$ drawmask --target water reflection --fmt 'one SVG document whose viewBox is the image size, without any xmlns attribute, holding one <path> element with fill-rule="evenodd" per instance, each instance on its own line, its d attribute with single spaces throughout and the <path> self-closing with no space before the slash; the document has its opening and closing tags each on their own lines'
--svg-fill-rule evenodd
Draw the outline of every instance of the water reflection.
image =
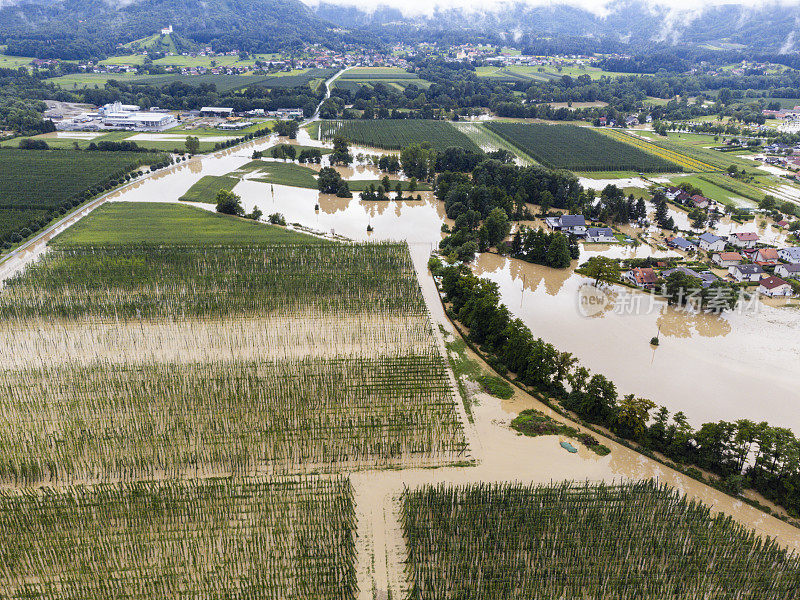
<svg viewBox="0 0 800 600">
<path fill-rule="evenodd" d="M 710 420 L 745 418 L 783 424 L 800 433 L 800 412 L 796 407 L 798 396 L 796 384 L 800 362 L 800 326 L 794 313 L 760 304 L 756 312 L 719 314 L 686 314 L 647 295 L 621 288 L 616 292 L 640 301 L 604 311 L 593 318 L 586 318 L 578 311 L 578 292 L 590 280 L 572 272 L 555 270 L 504 257 L 486 254 L 477 259 L 475 273 L 496 282 L 510 311 L 525 322 L 536 335 L 573 354 L 588 368 L 604 374 L 616 383 L 621 394 L 633 393 L 650 398 L 674 411 L 683 410 L 695 425 Z M 648 341 L 660 331 L 661 344 L 654 353 Z"/>
</svg>

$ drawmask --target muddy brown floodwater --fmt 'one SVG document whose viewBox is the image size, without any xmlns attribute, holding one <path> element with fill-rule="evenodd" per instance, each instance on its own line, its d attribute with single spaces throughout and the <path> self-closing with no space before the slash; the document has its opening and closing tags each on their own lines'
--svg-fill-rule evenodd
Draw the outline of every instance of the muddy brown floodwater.
<svg viewBox="0 0 800 600">
<path fill-rule="evenodd" d="M 746 418 L 790 427 L 800 433 L 800 398 L 796 388 L 800 371 L 800 312 L 790 308 L 777 308 L 757 303 L 752 311 L 735 311 L 721 315 L 685 313 L 625 287 L 616 289 L 623 298 L 602 312 L 588 318 L 579 311 L 578 302 L 581 286 L 590 283 L 589 279 L 568 270 L 556 270 L 486 253 L 477 260 L 474 272 L 499 284 L 503 300 L 514 315 L 522 319 L 535 334 L 562 350 L 571 352 L 586 366 L 607 376 L 616 383 L 621 394 L 632 393 L 649 398 L 673 411 L 682 410 L 695 425 L 711 420 Z M 649 340 L 660 332 L 660 344 L 657 350 L 650 346 Z"/>
<path fill-rule="evenodd" d="M 748 417 L 800 429 L 797 393 L 793 393 L 800 365 L 798 311 L 761 306 L 758 313 L 722 316 L 684 315 L 656 302 L 649 311 L 632 315 L 603 311 L 588 319 L 577 310 L 577 293 L 586 280 L 571 270 L 554 270 L 486 253 L 475 262 L 474 271 L 498 283 L 504 303 L 539 336 L 576 355 L 588 368 L 605 374 L 617 383 L 621 393 L 637 393 L 675 410 L 683 410 L 693 422 Z M 399 597 L 406 585 L 403 563 L 406 551 L 398 519 L 399 499 L 405 486 L 442 482 L 515 481 L 547 483 L 564 479 L 602 481 L 656 478 L 763 534 L 773 536 L 784 546 L 800 551 L 800 530 L 613 442 L 602 440 L 613 452 L 602 458 L 580 446 L 574 455 L 561 448 L 559 436 L 522 437 L 509 428 L 510 421 L 523 409 L 536 408 L 549 414 L 549 409 L 518 390 L 512 400 L 500 401 L 477 391 L 473 408 L 474 422 L 464 424 L 475 466 L 357 472 L 352 474 L 358 515 L 357 570 L 360 599 Z M 453 335 L 425 263 L 442 238 L 443 208 L 430 193 L 421 193 L 422 199 L 370 203 L 319 194 L 312 190 L 265 184 L 244 179 L 235 188 L 248 212 L 256 205 L 266 214 L 282 212 L 288 220 L 328 235 L 332 232 L 356 240 L 407 240 L 433 321 Z M 176 202 L 201 176 L 228 174 L 249 162 L 253 150 L 264 150 L 281 139 L 274 138 L 184 162 L 112 195 L 111 201 Z M 637 248 L 591 245 L 582 252 L 582 260 L 593 255 L 634 257 L 674 255 L 645 246 Z M 43 252 L 40 244 L 0 272 L 3 277 Z M 349 179 L 372 178 L 377 174 L 367 165 L 341 171 Z M 661 346 L 654 352 L 648 342 L 661 326 Z M 301 131 L 299 143 L 320 146 Z"/>
</svg>

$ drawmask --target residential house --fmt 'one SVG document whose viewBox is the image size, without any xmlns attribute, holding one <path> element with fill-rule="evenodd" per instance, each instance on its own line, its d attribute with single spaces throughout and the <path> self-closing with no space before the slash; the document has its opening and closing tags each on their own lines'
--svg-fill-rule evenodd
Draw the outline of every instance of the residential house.
<svg viewBox="0 0 800 600">
<path fill-rule="evenodd" d="M 614 231 L 610 228 L 606 227 L 589 227 L 586 232 L 585 241 L 599 243 L 613 243 L 618 241 L 614 235 Z"/>
<path fill-rule="evenodd" d="M 778 250 L 779 258 L 784 261 L 794 264 L 800 264 L 800 247 L 789 247 Z"/>
<path fill-rule="evenodd" d="M 693 243 L 689 241 L 682 237 L 676 237 L 671 237 L 666 240 L 668 246 L 674 248 L 682 250 L 688 252 L 694 252 L 697 250 L 697 246 Z"/>
<path fill-rule="evenodd" d="M 664 188 L 664 193 L 666 198 L 671 201 L 675 201 L 678 195 L 683 191 L 680 187 L 671 186 Z"/>
<path fill-rule="evenodd" d="M 725 239 L 708 232 L 706 232 L 699 236 L 698 242 L 701 249 L 710 252 L 721 252 L 725 250 L 726 243 Z"/>
<path fill-rule="evenodd" d="M 721 267 L 726 268 L 740 264 L 742 261 L 742 256 L 736 252 L 722 252 L 713 254 L 711 261 Z"/>
<path fill-rule="evenodd" d="M 702 195 L 695 195 L 690 197 L 691 205 L 697 208 L 704 209 L 710 205 L 710 201 Z"/>
<path fill-rule="evenodd" d="M 778 251 L 774 248 L 761 248 L 756 251 L 753 262 L 763 265 L 773 265 L 779 263 L 779 258 Z"/>
<path fill-rule="evenodd" d="M 728 276 L 739 282 L 758 282 L 764 273 L 763 269 L 760 265 L 754 264 L 740 264 L 728 268 Z"/>
<path fill-rule="evenodd" d="M 790 296 L 792 293 L 792 288 L 790 284 L 779 277 L 771 276 L 762 279 L 759 281 L 758 292 L 760 294 L 772 297 L 785 296 Z"/>
<path fill-rule="evenodd" d="M 793 264 L 781 264 L 776 266 L 774 270 L 775 275 L 784 278 L 789 278 L 800 279 L 800 263 L 795 263 Z"/>
<path fill-rule="evenodd" d="M 654 288 L 659 278 L 653 268 L 647 267 L 637 267 L 623 273 L 623 277 L 635 285 L 648 289 Z"/>
<path fill-rule="evenodd" d="M 728 242 L 733 245 L 740 248 L 754 248 L 760 236 L 753 232 L 740 232 L 738 233 L 731 233 L 728 237 Z"/>
<path fill-rule="evenodd" d="M 586 235 L 587 229 L 585 219 L 583 215 L 571 215 L 566 214 L 556 217 L 548 217 L 544 220 L 550 228 L 557 231 L 561 231 L 581 237 Z"/>
<path fill-rule="evenodd" d="M 666 278 L 670 275 L 676 272 L 683 272 L 690 276 L 700 280 L 702 288 L 706 288 L 719 279 L 718 277 L 709 271 L 698 272 L 686 267 L 677 267 L 675 268 L 666 270 L 661 272 L 661 278 Z"/>
</svg>

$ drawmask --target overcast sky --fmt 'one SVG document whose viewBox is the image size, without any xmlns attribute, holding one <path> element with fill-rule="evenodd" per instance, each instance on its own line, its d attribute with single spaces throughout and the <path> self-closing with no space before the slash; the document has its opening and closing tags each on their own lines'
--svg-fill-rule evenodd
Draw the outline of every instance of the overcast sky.
<svg viewBox="0 0 800 600">
<path fill-rule="evenodd" d="M 345 5 L 358 6 L 366 10 L 371 10 L 380 5 L 388 5 L 399 9 L 408 14 L 431 13 L 435 7 L 445 8 L 458 7 L 474 10 L 482 10 L 501 7 L 511 3 L 507 0 L 324 0 L 331 3 Z M 764 5 L 787 4 L 795 5 L 800 4 L 800 0 L 647 0 L 649 4 L 655 4 L 672 8 L 682 11 L 696 11 L 700 8 L 713 5 L 732 4 L 754 7 L 759 7 Z M 615 0 L 570 0 L 562 1 L 534 0 L 523 0 L 530 5 L 543 6 L 561 4 L 567 4 L 579 7 L 600 14 L 605 13 L 616 4 Z M 301 0 L 307 4 L 312 5 L 318 4 L 319 0 Z"/>
</svg>

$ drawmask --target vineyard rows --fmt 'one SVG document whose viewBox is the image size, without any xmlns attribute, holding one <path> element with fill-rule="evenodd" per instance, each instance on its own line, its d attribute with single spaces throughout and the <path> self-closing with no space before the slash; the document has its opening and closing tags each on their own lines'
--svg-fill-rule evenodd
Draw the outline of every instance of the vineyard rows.
<svg viewBox="0 0 800 600">
<path fill-rule="evenodd" d="M 677 165 L 663 157 L 655 156 L 632 146 L 599 134 L 590 128 L 570 125 L 552 125 L 537 123 L 517 123 L 490 121 L 483 125 L 533 158 L 545 167 L 556 169 L 566 169 L 576 171 L 621 171 L 654 172 L 673 172 L 680 170 Z"/>
<path fill-rule="evenodd" d="M 475 152 L 481 149 L 467 136 L 445 121 L 409 119 L 388 119 L 386 120 L 345 120 L 323 121 L 320 126 L 320 140 L 330 140 L 336 136 L 342 136 L 353 144 L 392 150 L 400 150 L 414 144 L 429 143 L 436 151 L 442 151 L 450 147 L 459 147 Z"/>
<path fill-rule="evenodd" d="M 152 600 L 227 598 L 354 600 L 356 592 L 354 561 L 355 514 L 350 481 L 340 478 L 326 479 L 306 478 L 297 480 L 231 479 L 153 483 L 148 482 L 0 493 L 0 599 L 37 598 L 41 600 L 131 598 Z"/>
<path fill-rule="evenodd" d="M 546 600 L 587 598 L 618 599 L 717 599 L 788 600 L 800 598 L 800 557 L 787 552 L 772 540 L 763 540 L 724 514 L 711 515 L 709 508 L 651 481 L 611 485 L 567 482 L 552 486 L 512 484 L 480 484 L 468 486 L 429 486 L 404 492 L 401 517 L 408 547 L 407 569 L 411 579 L 410 600 L 503 600 L 511 598 Z"/>
</svg>

